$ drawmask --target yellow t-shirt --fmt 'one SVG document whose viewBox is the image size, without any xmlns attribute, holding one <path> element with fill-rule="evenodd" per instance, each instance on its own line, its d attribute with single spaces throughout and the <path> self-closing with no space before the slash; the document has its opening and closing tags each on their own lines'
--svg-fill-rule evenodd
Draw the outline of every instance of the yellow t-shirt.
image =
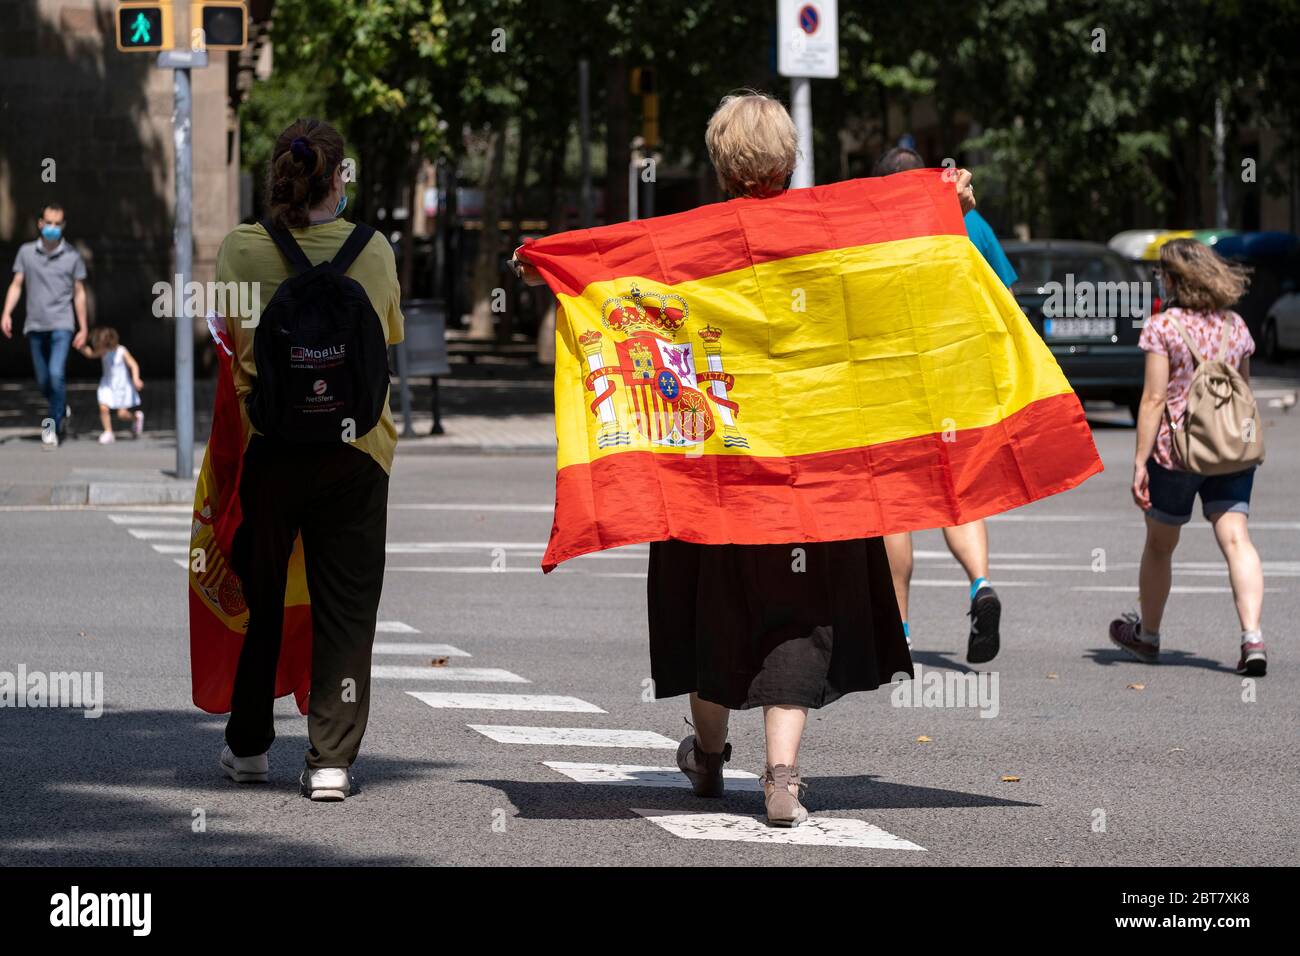
<svg viewBox="0 0 1300 956">
<path fill-rule="evenodd" d="M 258 291 L 248 304 L 256 306 L 253 318 L 225 316 L 235 347 L 233 377 L 247 434 L 254 432 L 248 421 L 245 401 L 256 375 L 253 347 L 254 333 L 262 311 L 290 273 L 287 263 L 261 224 L 240 225 L 225 237 L 217 255 L 216 282 L 258 283 Z M 346 273 L 363 286 L 381 322 L 388 345 L 398 344 L 404 338 L 404 320 L 400 308 L 400 290 L 392 247 L 377 231 Z M 290 231 L 312 265 L 332 259 L 353 229 L 353 223 L 339 219 Z M 370 455 L 386 472 L 390 474 L 398 436 L 387 398 L 382 415 L 374 428 L 351 444 Z"/>
</svg>

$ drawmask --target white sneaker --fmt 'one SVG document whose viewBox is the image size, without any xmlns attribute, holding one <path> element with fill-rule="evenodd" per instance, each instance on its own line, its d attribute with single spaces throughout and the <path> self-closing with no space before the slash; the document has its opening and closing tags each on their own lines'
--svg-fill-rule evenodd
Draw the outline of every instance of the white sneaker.
<svg viewBox="0 0 1300 956">
<path fill-rule="evenodd" d="M 267 753 L 250 757 L 236 757 L 227 744 L 223 748 L 220 758 L 220 766 L 229 778 L 237 783 L 264 783 L 268 781 L 269 773 L 269 763 Z"/>
<path fill-rule="evenodd" d="M 350 779 L 348 771 L 342 768 L 322 768 L 314 770 L 305 767 L 300 778 L 300 792 L 314 801 L 342 801 L 350 794 Z"/>
<path fill-rule="evenodd" d="M 58 439 L 56 434 L 48 430 L 42 429 L 41 436 L 42 450 L 47 451 L 52 451 L 57 449 L 58 445 Z"/>
<path fill-rule="evenodd" d="M 144 421 L 144 415 L 143 411 L 135 411 L 132 427 L 132 433 L 135 438 L 139 438 L 142 434 Z"/>
<path fill-rule="evenodd" d="M 115 442 L 115 434 L 111 431 L 105 431 L 100 434 L 97 441 L 102 445 L 109 444 Z"/>
</svg>

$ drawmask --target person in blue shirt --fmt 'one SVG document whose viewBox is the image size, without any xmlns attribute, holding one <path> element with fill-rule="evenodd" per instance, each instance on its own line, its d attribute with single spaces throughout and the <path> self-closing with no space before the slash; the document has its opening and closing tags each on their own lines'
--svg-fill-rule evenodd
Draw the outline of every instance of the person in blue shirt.
<svg viewBox="0 0 1300 956">
<path fill-rule="evenodd" d="M 973 664 L 987 663 L 996 656 L 1000 647 L 1001 602 L 988 580 L 988 540 L 985 522 L 980 520 L 942 529 L 946 544 L 966 573 L 970 583 L 970 629 L 968 638 L 967 661 Z M 908 618 L 910 584 L 914 562 L 911 533 L 884 535 L 886 553 L 888 557 L 905 636 L 911 646 Z M 964 217 L 968 236 L 1001 280 L 1009 287 L 1018 277 L 988 223 L 972 208 Z M 883 154 L 873 168 L 873 176 L 882 176 L 927 166 L 919 153 L 905 146 L 897 146 Z"/>
<path fill-rule="evenodd" d="M 1004 284 L 1009 287 L 1017 280 L 1018 276 L 997 239 L 993 229 L 976 209 L 972 209 L 965 214 L 964 219 L 969 238 Z M 918 152 L 905 146 L 900 146 L 891 149 L 881 156 L 873 169 L 872 176 L 882 176 L 917 168 L 924 168 L 926 164 Z"/>
<path fill-rule="evenodd" d="M 971 209 L 964 217 L 965 225 L 970 239 L 1003 283 L 1010 288 L 1017 280 L 1018 276 L 996 237 L 992 228 L 976 209 Z"/>
</svg>

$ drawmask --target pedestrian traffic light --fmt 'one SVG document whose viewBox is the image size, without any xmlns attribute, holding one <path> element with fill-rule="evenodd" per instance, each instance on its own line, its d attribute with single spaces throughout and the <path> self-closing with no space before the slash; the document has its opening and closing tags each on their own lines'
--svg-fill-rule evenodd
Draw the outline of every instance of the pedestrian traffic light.
<svg viewBox="0 0 1300 956">
<path fill-rule="evenodd" d="M 118 5 L 116 20 L 116 47 L 121 52 L 155 52 L 172 49 L 173 39 L 170 2 L 154 3 L 125 0 Z"/>
<path fill-rule="evenodd" d="M 653 149 L 659 145 L 658 96 L 655 84 L 655 73 L 653 67 L 639 67 L 632 69 L 630 78 L 631 82 L 631 92 L 642 96 L 642 137 L 647 148 Z"/>
<path fill-rule="evenodd" d="M 190 7 L 191 13 L 190 21 L 193 38 L 192 47 L 195 51 L 206 50 L 210 51 L 237 50 L 244 48 L 248 41 L 248 13 L 246 3 L 241 0 L 192 0 Z"/>
</svg>

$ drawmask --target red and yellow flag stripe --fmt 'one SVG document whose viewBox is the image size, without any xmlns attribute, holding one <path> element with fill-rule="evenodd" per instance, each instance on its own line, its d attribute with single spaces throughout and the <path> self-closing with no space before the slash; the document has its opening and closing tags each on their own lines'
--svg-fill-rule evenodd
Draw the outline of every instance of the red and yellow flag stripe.
<svg viewBox="0 0 1300 956">
<path fill-rule="evenodd" d="M 788 192 L 768 200 L 736 200 L 678 215 L 558 235 L 529 244 L 523 251 L 559 297 L 555 386 L 558 466 L 555 521 L 544 567 L 601 548 L 671 537 L 702 543 L 779 543 L 833 540 L 962 523 L 1068 489 L 1101 469 L 1081 407 L 1046 346 L 967 237 L 952 186 L 935 170 Z M 636 394 L 647 387 L 627 381 L 614 344 L 648 328 L 673 349 L 688 346 L 698 391 L 706 396 L 715 427 L 703 441 L 663 444 L 636 426 Z M 655 314 L 655 304 L 676 307 L 676 324 L 634 321 Z M 609 316 L 634 295 L 647 310 L 627 305 L 630 328 Z M 703 377 L 710 374 L 729 383 L 723 390 Z"/>
</svg>

